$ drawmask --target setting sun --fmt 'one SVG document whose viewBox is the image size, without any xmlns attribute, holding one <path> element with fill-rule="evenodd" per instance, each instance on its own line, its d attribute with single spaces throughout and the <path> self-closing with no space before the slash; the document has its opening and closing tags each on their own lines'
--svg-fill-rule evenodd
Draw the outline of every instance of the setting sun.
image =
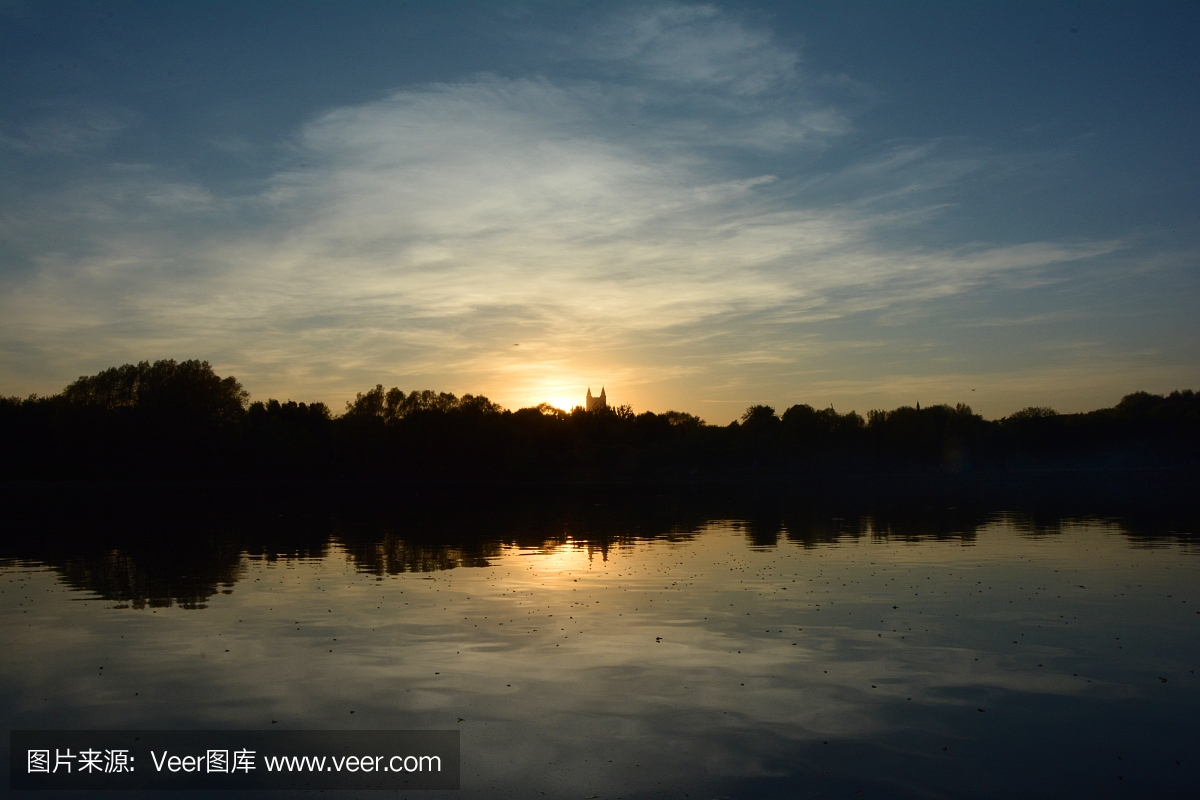
<svg viewBox="0 0 1200 800">
<path fill-rule="evenodd" d="M 448 791 L 458 800 L 685 797 L 1200 797 L 1200 505 L 1200 157 L 1200 2 L 784 2 L 777 0 L 206 2 L 0 0 L 0 639 L 0 726 L 9 731 L 9 789 L 77 792 Z"/>
<path fill-rule="evenodd" d="M 535 382 L 515 393 L 518 401 L 512 408 L 535 407 L 543 402 L 568 413 L 577 406 L 583 406 L 589 386 L 585 379 L 572 378 L 559 380 L 547 380 Z M 599 392 L 599 386 L 592 387 L 593 392 Z"/>
</svg>

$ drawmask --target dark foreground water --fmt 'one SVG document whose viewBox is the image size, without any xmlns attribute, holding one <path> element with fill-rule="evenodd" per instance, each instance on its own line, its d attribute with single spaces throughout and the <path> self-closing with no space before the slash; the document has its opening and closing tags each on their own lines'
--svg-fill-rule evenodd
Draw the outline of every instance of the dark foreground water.
<svg viewBox="0 0 1200 800">
<path fill-rule="evenodd" d="M 874 508 L 801 499 L 714 505 L 706 494 L 627 501 L 618 494 L 510 503 L 472 495 L 375 499 L 369 512 L 351 501 L 239 500 L 183 492 L 148 504 L 144 492 L 130 490 L 114 503 L 44 493 L 6 518 L 0 573 L 0 711 L 4 728 L 179 729 L 458 729 L 462 739 L 462 798 L 819 797 L 1197 797 L 1200 788 L 1200 546 L 1188 519 L 1038 511 L 900 498 Z"/>
</svg>

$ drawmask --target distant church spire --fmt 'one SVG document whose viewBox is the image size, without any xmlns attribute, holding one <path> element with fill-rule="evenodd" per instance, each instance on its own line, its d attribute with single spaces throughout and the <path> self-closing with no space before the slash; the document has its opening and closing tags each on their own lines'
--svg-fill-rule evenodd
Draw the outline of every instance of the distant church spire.
<svg viewBox="0 0 1200 800">
<path fill-rule="evenodd" d="M 607 401 L 604 387 L 602 385 L 601 393 L 597 396 L 593 396 L 589 386 L 587 392 L 584 409 L 588 411 L 602 410 L 607 408 Z"/>
</svg>

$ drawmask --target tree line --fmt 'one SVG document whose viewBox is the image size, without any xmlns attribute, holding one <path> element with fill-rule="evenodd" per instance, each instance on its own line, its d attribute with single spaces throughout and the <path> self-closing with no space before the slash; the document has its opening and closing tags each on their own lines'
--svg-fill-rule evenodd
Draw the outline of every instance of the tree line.
<svg viewBox="0 0 1200 800">
<path fill-rule="evenodd" d="M 7 484 L 0 487 L 0 558 L 47 565 L 67 585 L 134 608 L 165 607 L 204 608 L 212 597 L 246 578 L 245 559 L 278 560 L 326 558 L 337 549 L 359 572 L 378 576 L 489 566 L 508 548 L 552 550 L 566 546 L 584 547 L 599 559 L 634 544 L 673 543 L 696 536 L 713 520 L 735 520 L 749 547 L 774 548 L 786 541 L 810 550 L 871 537 L 911 542 L 971 542 L 1001 516 L 1019 536 L 1053 536 L 1083 513 L 1106 517 L 1135 546 L 1195 540 L 1188 532 L 1197 530 L 1195 504 L 1173 494 L 1144 490 L 1074 494 L 1059 485 L 1039 498 L 1023 497 L 1020 510 L 1014 510 L 1012 493 L 1006 490 L 1000 507 L 972 492 L 954 493 L 953 501 L 911 485 L 873 496 L 831 491 L 776 492 L 751 484 L 663 484 L 575 485 L 564 487 L 484 485 L 465 493 L 457 483 L 442 485 L 331 481 L 315 485 L 309 482 L 211 482 L 158 485 L 90 483 L 64 492 L 58 484 Z M 1124 473 L 1116 483 L 1128 488 L 1132 477 Z"/>
<path fill-rule="evenodd" d="M 964 471 L 988 469 L 1107 469 L 1199 466 L 1200 399 L 1194 391 L 1177 391 L 1165 396 L 1139 392 L 1127 395 L 1114 407 L 1070 415 L 1035 406 L 991 422 L 962 404 L 873 410 L 864 416 L 800 404 L 778 413 L 769 405 L 754 405 L 728 426 L 711 425 L 686 412 L 636 413 L 628 405 L 591 413 L 577 407 L 569 412 L 546 405 L 510 411 L 482 396 L 376 387 L 358 394 L 339 415 L 321 402 L 253 401 L 235 377 L 219 377 L 207 362 L 162 360 L 112 368 L 78 379 L 53 397 L 0 398 L 0 476 L 8 480 L 249 478 L 508 479 L 548 480 L 749 479 L 843 471 Z"/>
</svg>

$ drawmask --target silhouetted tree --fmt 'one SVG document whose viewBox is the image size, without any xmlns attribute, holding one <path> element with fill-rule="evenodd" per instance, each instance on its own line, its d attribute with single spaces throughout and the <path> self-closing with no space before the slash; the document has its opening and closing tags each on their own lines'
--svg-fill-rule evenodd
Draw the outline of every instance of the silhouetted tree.
<svg viewBox="0 0 1200 800">
<path fill-rule="evenodd" d="M 173 360 L 160 360 L 152 364 L 146 361 L 105 370 L 93 376 L 82 376 L 63 390 L 62 398 L 71 405 L 98 407 L 109 411 L 123 408 L 189 419 L 232 423 L 240 420 L 250 396 L 234 377 L 218 377 L 207 361 L 190 360 L 177 363 Z"/>
<path fill-rule="evenodd" d="M 1200 397 L 1190 390 L 1163 396 L 1140 392 L 1128 395 L 1114 407 L 1081 414 L 1060 414 L 1049 408 L 1031 407 L 991 423 L 962 404 L 873 410 L 866 417 L 797 403 L 778 416 L 770 405 L 753 405 L 734 423 L 718 427 L 684 412 L 638 413 L 626 405 L 589 412 L 577 407 L 568 412 L 545 404 L 512 412 L 480 395 L 376 387 L 357 394 L 337 417 L 322 403 L 269 400 L 248 405 L 248 395 L 235 378 L 217 376 L 207 361 L 162 361 L 125 365 L 80 378 L 53 397 L 0 398 L 0 467 L 7 478 L 339 477 L 437 479 L 620 480 L 638 478 L 782 478 L 836 470 L 959 471 L 976 468 L 1197 466 L 1200 449 Z"/>
</svg>

